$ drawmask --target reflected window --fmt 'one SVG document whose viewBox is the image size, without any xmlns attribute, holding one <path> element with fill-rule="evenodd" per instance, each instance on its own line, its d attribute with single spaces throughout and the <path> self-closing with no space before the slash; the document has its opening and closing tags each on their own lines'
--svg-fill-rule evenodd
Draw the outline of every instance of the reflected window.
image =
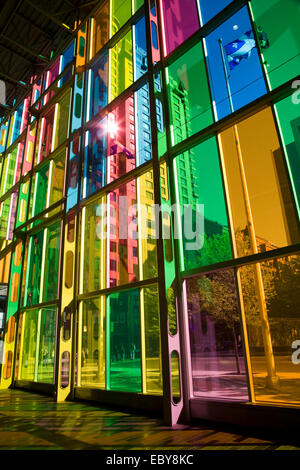
<svg viewBox="0 0 300 470">
<path fill-rule="evenodd" d="M 195 277 L 187 280 L 187 295 L 192 367 L 192 379 L 194 396 L 198 396 L 231 400 L 248 401 L 248 392 L 240 319 L 238 296 L 233 269 L 227 269 Z"/>
</svg>

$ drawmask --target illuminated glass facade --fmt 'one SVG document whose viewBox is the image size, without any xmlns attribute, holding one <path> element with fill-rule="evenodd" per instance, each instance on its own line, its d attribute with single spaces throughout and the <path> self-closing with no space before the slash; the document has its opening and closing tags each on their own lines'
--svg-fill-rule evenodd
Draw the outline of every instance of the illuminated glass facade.
<svg viewBox="0 0 300 470">
<path fill-rule="evenodd" d="M 168 423 L 197 416 L 195 404 L 209 401 L 232 406 L 253 405 L 300 406 L 300 309 L 299 281 L 300 277 L 300 104 L 299 84 L 300 45 L 299 32 L 300 5 L 295 0 L 217 0 L 100 0 L 89 18 L 77 28 L 74 38 L 40 76 L 33 76 L 29 94 L 0 123 L 0 346 L 1 364 L 0 389 L 13 385 L 46 390 L 60 401 L 74 397 L 162 410 Z"/>
</svg>

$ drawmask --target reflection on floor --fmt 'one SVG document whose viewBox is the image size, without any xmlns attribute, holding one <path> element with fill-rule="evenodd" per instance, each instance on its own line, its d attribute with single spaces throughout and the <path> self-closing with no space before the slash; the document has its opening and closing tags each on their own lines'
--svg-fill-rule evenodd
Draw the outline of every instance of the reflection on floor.
<svg viewBox="0 0 300 470">
<path fill-rule="evenodd" d="M 263 438 L 256 438 L 252 434 L 238 434 L 231 430 L 215 425 L 199 424 L 191 426 L 181 426 L 175 429 L 170 428 L 164 425 L 161 419 L 133 413 L 121 412 L 98 405 L 96 406 L 80 402 L 67 402 L 58 404 L 48 397 L 18 390 L 0 391 L 0 450 L 9 449 L 40 449 L 47 450 L 54 449 L 95 450 L 99 449 L 112 450 L 140 450 L 144 449 L 159 450 L 179 450 L 183 449 L 196 450 L 246 450 L 295 449 L 300 450 L 295 444 L 291 445 L 287 442 L 277 442 Z"/>
</svg>

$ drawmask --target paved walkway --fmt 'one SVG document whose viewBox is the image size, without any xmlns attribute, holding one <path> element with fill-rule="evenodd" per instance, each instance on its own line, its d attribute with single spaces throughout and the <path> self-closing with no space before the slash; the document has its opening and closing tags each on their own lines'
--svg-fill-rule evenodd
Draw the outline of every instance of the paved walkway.
<svg viewBox="0 0 300 470">
<path fill-rule="evenodd" d="M 49 397 L 18 390 L 0 391 L 0 450 L 38 450 L 100 450 L 195 450 L 300 450 L 300 438 L 299 447 L 293 443 L 268 440 L 266 436 L 262 438 L 247 432 L 240 434 L 223 426 L 202 424 L 190 426 L 180 426 L 177 430 L 165 426 L 161 419 L 133 413 L 121 412 L 98 405 L 93 405 L 80 402 L 69 402 L 57 404 Z"/>
</svg>

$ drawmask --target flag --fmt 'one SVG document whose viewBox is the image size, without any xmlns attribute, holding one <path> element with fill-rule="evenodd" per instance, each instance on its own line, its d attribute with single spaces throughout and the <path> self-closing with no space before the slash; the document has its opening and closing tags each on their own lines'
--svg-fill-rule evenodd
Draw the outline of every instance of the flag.
<svg viewBox="0 0 300 470">
<path fill-rule="evenodd" d="M 239 38 L 231 42 L 224 46 L 230 70 L 232 70 L 244 59 L 248 59 L 251 55 L 252 49 L 256 47 L 256 44 L 252 29 L 243 35 Z"/>
<path fill-rule="evenodd" d="M 253 32 L 254 31 L 250 30 L 243 35 L 239 38 L 231 42 L 224 46 L 225 51 L 227 56 L 227 59 L 230 70 L 232 70 L 244 59 L 248 59 L 251 55 L 252 50 L 256 47 L 256 44 Z M 263 31 L 260 25 L 257 29 L 258 38 L 261 48 L 265 49 L 269 47 L 269 40 L 267 34 Z"/>
</svg>

